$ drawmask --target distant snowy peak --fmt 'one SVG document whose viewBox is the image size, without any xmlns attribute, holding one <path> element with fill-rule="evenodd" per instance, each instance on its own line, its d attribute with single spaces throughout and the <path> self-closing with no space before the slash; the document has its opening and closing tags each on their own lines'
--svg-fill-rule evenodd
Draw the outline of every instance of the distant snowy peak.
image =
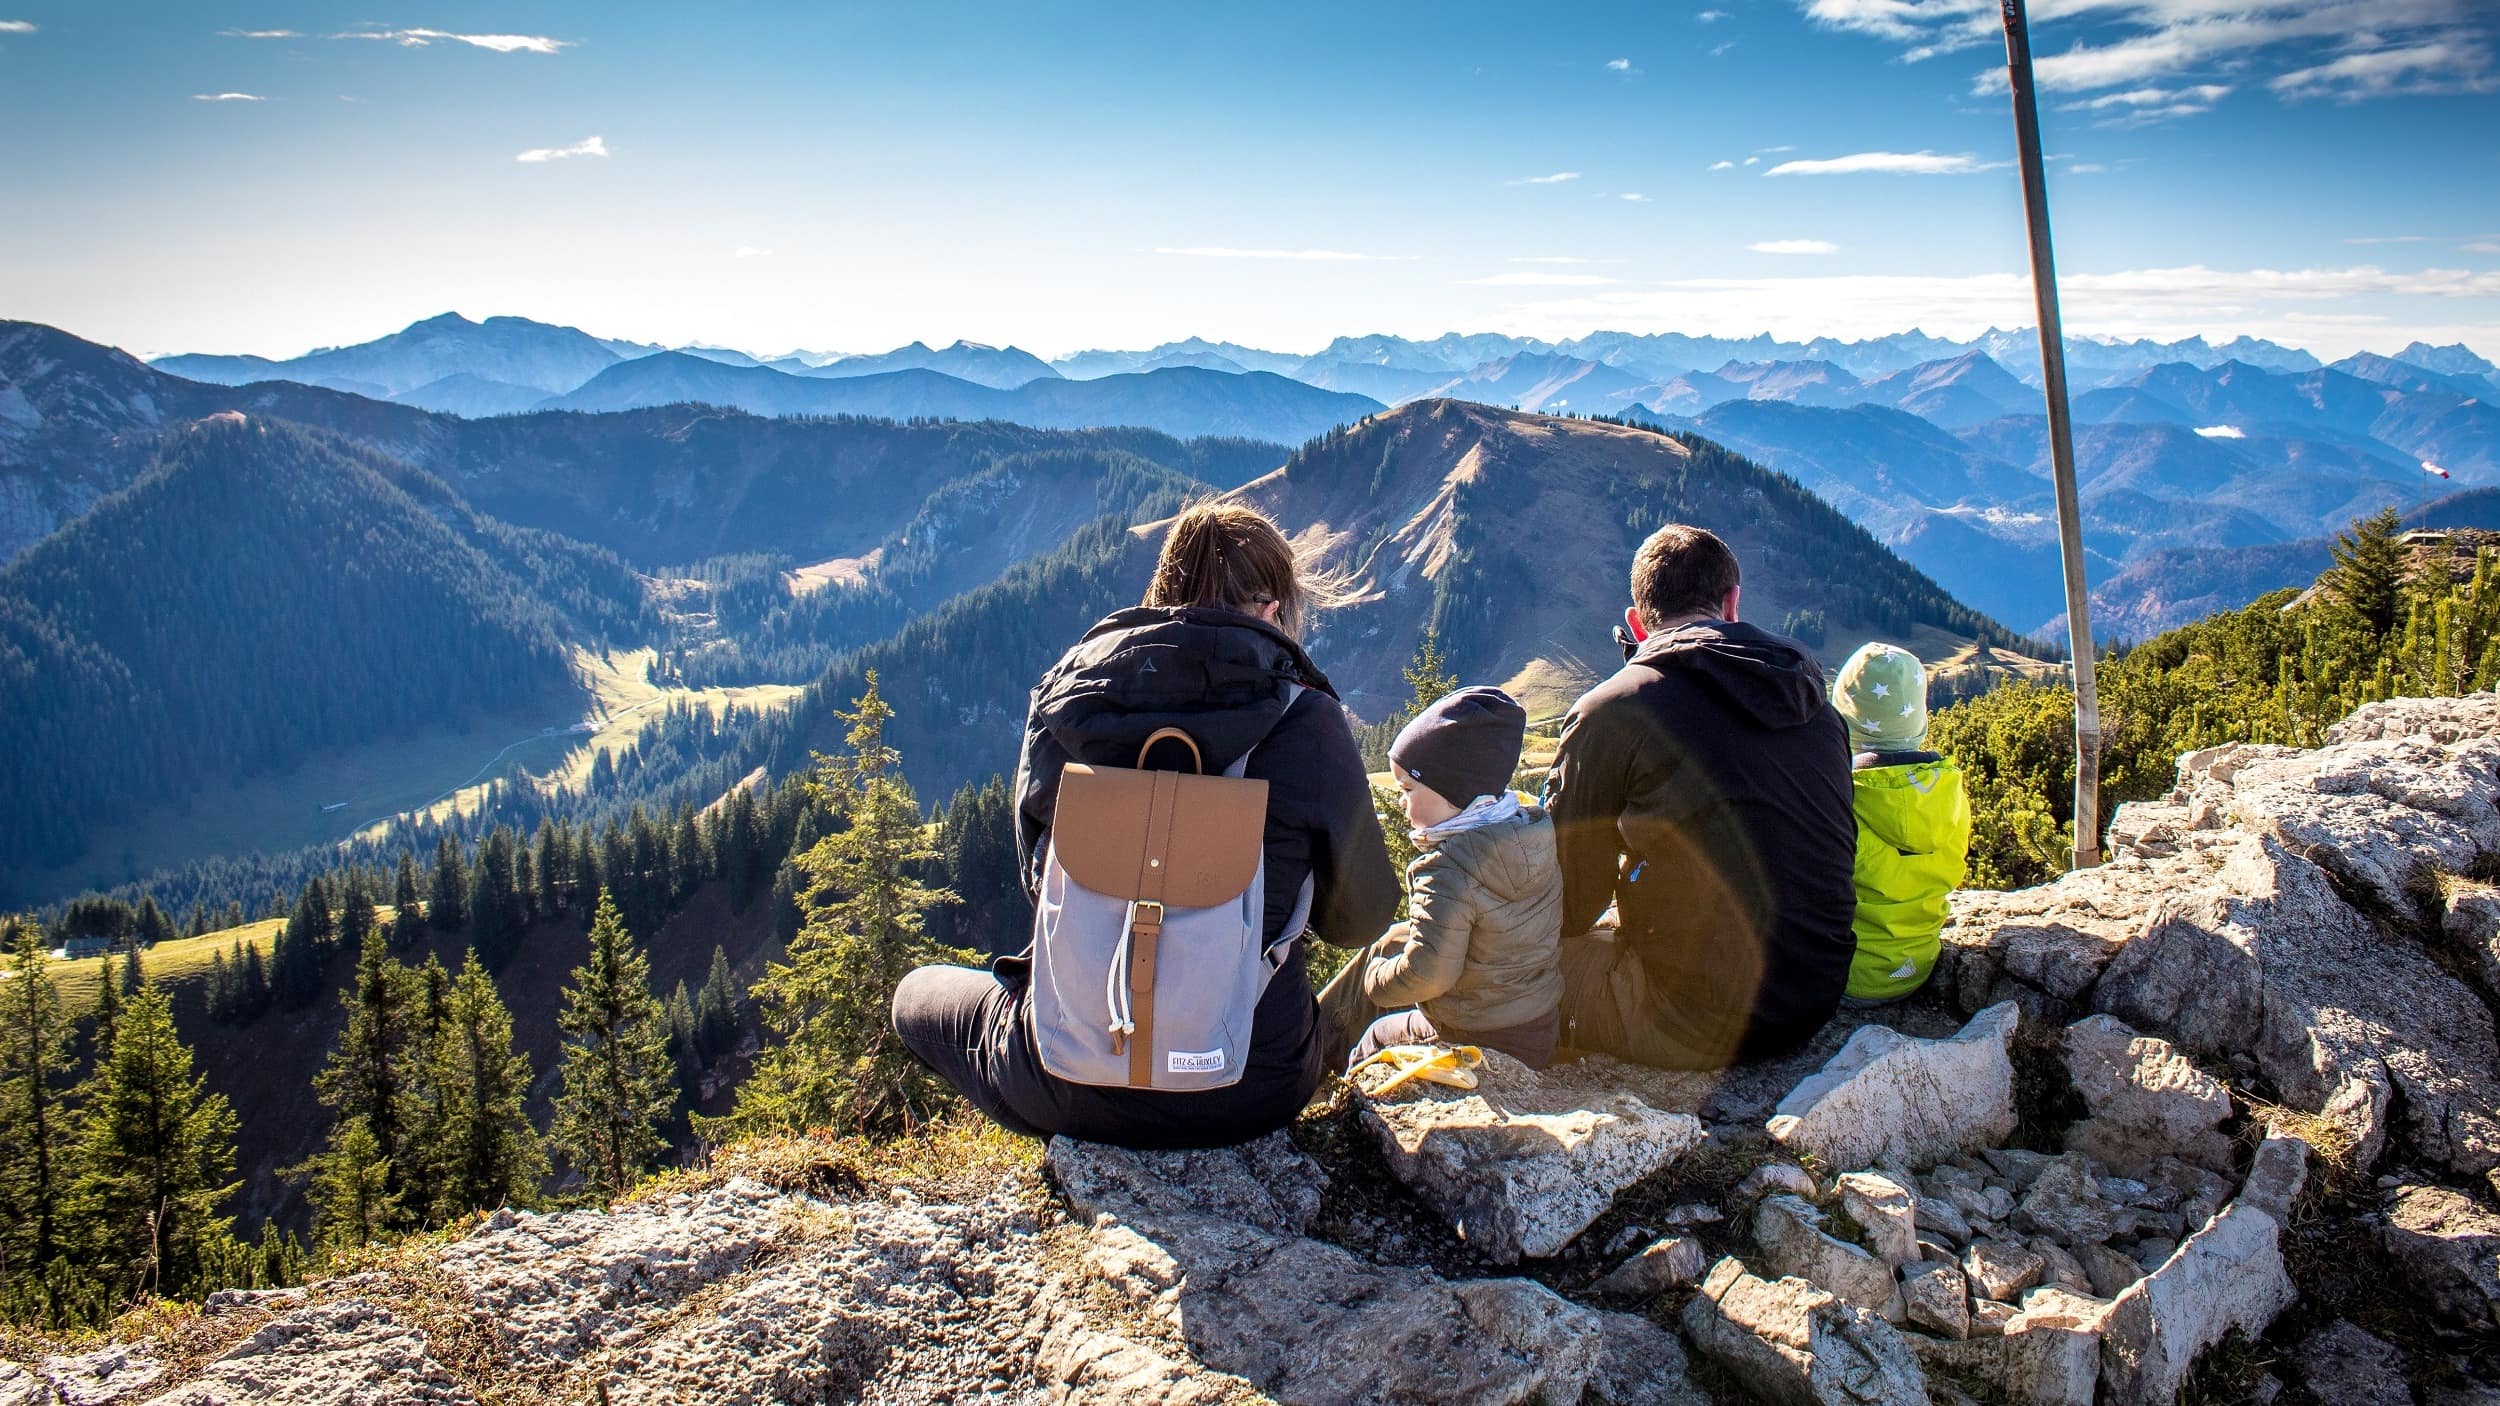
<svg viewBox="0 0 2500 1406">
<path fill-rule="evenodd" d="M 1035 380 L 1060 378 L 1061 373 L 1036 356 L 1015 347 L 996 347 L 960 340 L 941 350 L 934 350 L 918 340 L 883 354 L 849 356 L 812 368 L 782 368 L 821 378 L 840 379 L 906 370 L 931 370 L 976 384 L 999 389 L 1013 389 Z"/>
</svg>

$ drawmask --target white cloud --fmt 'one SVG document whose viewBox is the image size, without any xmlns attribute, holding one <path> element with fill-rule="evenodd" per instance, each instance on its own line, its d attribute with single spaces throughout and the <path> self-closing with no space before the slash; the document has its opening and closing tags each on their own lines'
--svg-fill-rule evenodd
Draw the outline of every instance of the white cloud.
<svg viewBox="0 0 2500 1406">
<path fill-rule="evenodd" d="M 2129 89 L 2061 105 L 2061 110 L 2100 113 L 2099 125 L 2113 127 L 2142 126 L 2206 113 L 2234 88 L 2225 84 L 2200 84 L 2173 88 L 2152 86 Z"/>
<path fill-rule="evenodd" d="M 221 37 L 230 37 L 261 40 L 289 39 L 303 37 L 300 32 L 288 29 L 251 30 L 229 29 L 220 31 Z"/>
<path fill-rule="evenodd" d="M 1713 47 L 1708 51 L 1710 56 L 1714 58 L 1721 57 L 1738 45 L 1736 40 L 1728 40 Z"/>
<path fill-rule="evenodd" d="M 2196 427 L 2194 432 L 2199 436 L 2211 439 L 2242 440 L 2246 438 L 2245 432 L 2238 427 L 2226 424 Z"/>
<path fill-rule="evenodd" d="M 2343 243 L 2356 246 L 2377 245 L 2410 244 L 2431 242 L 2432 236 L 2413 234 L 2408 235 L 2353 237 L 2346 238 Z"/>
<path fill-rule="evenodd" d="M 1628 192 L 1620 194 L 1614 197 L 1627 202 L 1644 203 L 1649 201 L 1650 197 L 1644 193 Z"/>
<path fill-rule="evenodd" d="M 1827 255 L 1839 252 L 1839 246 L 1827 241 L 1811 239 L 1786 239 L 1778 240 L 1758 241 L 1747 246 L 1752 252 L 1780 255 Z"/>
<path fill-rule="evenodd" d="M 0 20 L 0 34 L 31 34 L 38 31 L 38 26 L 32 22 L 20 20 Z"/>
<path fill-rule="evenodd" d="M 425 47 L 437 41 L 454 42 L 501 53 L 529 53 L 551 55 L 572 46 L 573 42 L 541 36 L 502 34 L 467 34 L 420 28 L 407 29 L 351 31 L 330 36 L 337 39 L 354 39 L 388 41 L 408 47 Z"/>
<path fill-rule="evenodd" d="M 1512 186 L 1531 185 L 1548 185 L 1559 184 L 1581 179 L 1581 173 L 1574 171 L 1563 171 L 1541 176 L 1514 179 L 1505 183 Z"/>
<path fill-rule="evenodd" d="M 1707 169 L 1714 172 L 1724 170 L 1732 169 L 1737 165 L 1734 161 L 1722 159 L 1711 164 Z"/>
<path fill-rule="evenodd" d="M 2268 86 L 2288 99 L 2331 98 L 2345 103 L 2392 95 L 2490 91 L 2500 83 L 2493 73 L 2491 51 L 2478 41 L 2445 39 L 2415 45 L 2351 53 L 2322 64 L 2303 68 L 2275 77 Z"/>
<path fill-rule="evenodd" d="M 1520 270 L 1460 281 L 1464 285 L 1499 287 L 1591 287 L 1613 285 L 1619 280 L 1599 275 Z"/>
<path fill-rule="evenodd" d="M 228 91 L 216 93 L 201 93 L 192 95 L 194 101 L 211 102 L 262 102 L 267 100 L 263 96 L 249 93 Z"/>
<path fill-rule="evenodd" d="M 1574 256 L 1512 256 L 1505 261 L 1512 263 L 1551 265 L 1585 265 L 1595 261 L 1584 257 Z"/>
<path fill-rule="evenodd" d="M 1717 9 L 1706 9 L 1698 13 L 1696 17 L 1699 22 L 1705 24 L 1711 24 L 1728 17 L 1728 12 Z"/>
<path fill-rule="evenodd" d="M 740 260 L 756 258 L 769 257 L 775 252 L 770 248 L 747 245 L 739 245 L 734 251 L 732 257 Z"/>
<path fill-rule="evenodd" d="M 2096 162 L 2082 162 L 2070 166 L 2065 169 L 2071 174 L 2095 174 L 2108 172 L 2111 168 L 2107 164 Z"/>
<path fill-rule="evenodd" d="M 1792 152 L 1798 149 L 1795 144 L 1783 144 L 1756 149 L 1756 155 L 1774 155 Z"/>
<path fill-rule="evenodd" d="M 2044 91 L 2081 91 L 2130 86 L 2189 71 L 2250 72 L 2289 69 L 2268 85 L 2287 97 L 2331 96 L 2347 100 L 2410 92 L 2488 91 L 2494 80 L 2487 32 L 2490 0 L 2065 0 L 2034 10 L 2035 75 Z M 1797 0 L 1804 12 L 1819 24 L 1901 45 L 1905 62 L 1998 44 L 2002 33 L 1997 0 Z M 1974 74 L 1975 91 L 2001 95 L 2007 87 L 2003 67 L 1993 63 Z M 2095 39 L 2053 46 L 2075 20 L 2096 25 Z M 2343 55 L 2329 62 L 2312 62 L 2322 47 Z"/>
<path fill-rule="evenodd" d="M 601 136 L 594 135 L 567 147 L 531 149 L 518 153 L 514 159 L 522 163 L 541 163 L 578 157 L 608 157 L 610 153 Z"/>
<path fill-rule="evenodd" d="M 1153 250 L 1155 254 L 1187 257 L 1320 262 L 1398 261 L 1399 256 L 1380 256 L 1354 252 L 1323 249 L 1244 248 L 1213 246 L 1160 247 Z"/>
<path fill-rule="evenodd" d="M 1605 67 L 1609 71 L 1626 74 L 1637 72 L 1628 58 L 1619 57 L 1606 62 Z"/>
<path fill-rule="evenodd" d="M 2500 255 L 2500 241 L 2486 240 L 2478 240 L 2465 243 L 2459 247 L 2462 252 L 2486 255 Z"/>
<path fill-rule="evenodd" d="M 1972 154 L 1944 154 L 1931 151 L 1908 153 L 1876 151 L 1823 159 L 1794 160 L 1780 163 L 1767 171 L 1766 176 L 1876 173 L 1929 175 L 1940 174 L 1963 174 L 1991 169 L 2004 163 L 1984 163 Z"/>
<path fill-rule="evenodd" d="M 1743 160 L 1742 165 L 1749 167 L 1759 164 L 1761 157 L 1750 155 Z"/>
</svg>

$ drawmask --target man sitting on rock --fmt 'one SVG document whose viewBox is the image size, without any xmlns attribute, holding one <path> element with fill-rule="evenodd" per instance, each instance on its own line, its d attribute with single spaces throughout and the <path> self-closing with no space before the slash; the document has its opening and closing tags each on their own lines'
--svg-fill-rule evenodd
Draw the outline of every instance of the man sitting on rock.
<svg viewBox="0 0 2500 1406">
<path fill-rule="evenodd" d="M 1642 544 L 1632 566 L 1625 667 L 1581 697 L 1567 716 L 1548 790 L 1564 885 L 1562 1045 L 1670 1068 L 1709 1068 L 1793 1051 L 1828 1021 L 1842 998 L 1853 957 L 1855 827 L 1847 730 L 1827 698 L 1821 667 L 1802 645 L 1739 621 L 1740 571 L 1730 547 L 1706 529 L 1671 523 Z M 1617 929 L 1592 931 L 1612 902 L 1619 916 Z"/>
</svg>

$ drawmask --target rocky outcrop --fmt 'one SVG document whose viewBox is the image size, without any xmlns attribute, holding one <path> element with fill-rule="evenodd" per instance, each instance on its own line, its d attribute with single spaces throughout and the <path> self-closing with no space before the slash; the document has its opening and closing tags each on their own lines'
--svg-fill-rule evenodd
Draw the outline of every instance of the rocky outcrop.
<svg viewBox="0 0 2500 1406">
<path fill-rule="evenodd" d="M 1493 1054 L 1475 1090 L 1366 1082 L 1293 1130 L 1230 1149 L 1142 1153 L 1056 1140 L 1041 1157 L 920 1180 L 825 1171 L 821 1148 L 795 1170 L 745 1149 L 606 1212 L 499 1213 L 450 1243 L 408 1246 L 369 1272 L 300 1290 L 219 1294 L 175 1332 L 25 1352 L 0 1365 L 0 1406 L 137 1403 L 757 1402 L 1461 1403 L 1625 1406 L 1746 1399 L 1837 1406 L 1971 1400 L 2109 1406 L 2306 1392 L 2319 1401 L 2500 1400 L 2479 1380 L 2500 1337 L 2500 1053 L 2492 1016 L 2500 982 L 2500 700 L 2484 697 L 2364 708 L 2317 750 L 2228 746 L 2182 758 L 2175 792 L 2117 816 L 2110 864 L 2024 893 L 1958 896 L 1935 987 L 1907 1005 L 1845 1013 L 1794 1055 L 1718 1074 L 1655 1071 L 1593 1057 L 1534 1072 Z M 2315 1138 L 2329 1189 L 2309 1192 L 2312 1151 Z"/>
</svg>

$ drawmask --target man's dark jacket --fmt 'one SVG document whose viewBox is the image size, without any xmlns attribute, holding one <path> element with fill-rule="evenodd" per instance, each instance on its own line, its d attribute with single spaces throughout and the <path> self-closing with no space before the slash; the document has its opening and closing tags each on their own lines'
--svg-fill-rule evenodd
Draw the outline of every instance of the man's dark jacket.
<svg viewBox="0 0 2500 1406">
<path fill-rule="evenodd" d="M 1622 938 L 1646 967 L 1658 1027 L 1688 1044 L 1751 1058 L 1787 1052 L 1827 1022 L 1843 995 L 1853 952 L 1855 826 L 1847 729 L 1827 699 L 1822 669 L 1802 646 L 1746 623 L 1706 621 L 1659 633 L 1638 646 L 1623 669 L 1578 700 L 1566 721 L 1549 795 L 1563 869 L 1565 934 L 1584 932 L 1619 898 Z"/>
<path fill-rule="evenodd" d="M 1247 752 L 1246 776 L 1270 785 L 1265 830 L 1265 934 L 1270 943 L 1282 935 L 1306 875 L 1315 880 L 1310 930 L 1333 945 L 1359 948 L 1391 923 L 1401 895 L 1351 726 L 1329 682 L 1295 640 L 1255 617 L 1224 609 L 1138 607 L 1100 621 L 1034 688 L 1016 787 L 1019 862 L 1028 896 L 1036 893 L 1062 772 L 1068 762 L 1135 767 L 1143 740 L 1161 727 L 1179 727 L 1201 746 L 1206 771 L 1218 774 Z M 1028 1122 L 1129 1146 L 1220 1145 L 1270 1131 L 1297 1114 L 1328 1068 L 1302 944 L 1296 944 L 1255 1011 L 1250 1054 L 1239 1084 L 1201 1093 L 1114 1090 L 1067 1084 L 1044 1075 L 1023 1031 L 1009 1101 L 1042 1100 L 1047 1109 L 1028 1108 Z M 1156 767 L 1188 766 L 1187 749 L 1166 742 L 1149 759 Z M 1009 957 L 996 964 L 1003 979 L 1022 984 L 1026 959 Z M 1288 684 L 1308 690 L 1287 710 Z"/>
</svg>

